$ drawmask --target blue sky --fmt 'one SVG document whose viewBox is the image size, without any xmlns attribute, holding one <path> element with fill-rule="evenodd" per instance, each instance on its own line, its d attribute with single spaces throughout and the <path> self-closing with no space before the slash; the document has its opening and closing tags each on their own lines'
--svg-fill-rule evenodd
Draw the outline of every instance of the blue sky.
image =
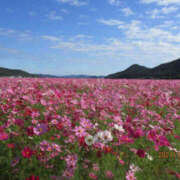
<svg viewBox="0 0 180 180">
<path fill-rule="evenodd" d="M 138 64 L 152 67 L 175 59 L 180 57 L 180 0 L 37 0 L 2 0 L 0 8 L 0 66 L 10 68 L 22 69 L 32 73 L 41 73 L 59 75 L 78 74 L 101 75 L 105 75 L 123 70 L 133 64 Z"/>
</svg>

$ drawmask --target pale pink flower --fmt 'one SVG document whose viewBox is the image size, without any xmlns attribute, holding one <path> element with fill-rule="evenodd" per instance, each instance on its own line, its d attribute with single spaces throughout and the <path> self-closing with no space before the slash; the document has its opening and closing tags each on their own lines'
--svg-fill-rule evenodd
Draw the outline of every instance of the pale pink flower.
<svg viewBox="0 0 180 180">
<path fill-rule="evenodd" d="M 126 175 L 126 180 L 136 180 L 136 178 L 134 174 L 134 172 L 130 171 L 128 171 Z"/>
<path fill-rule="evenodd" d="M 86 133 L 85 129 L 80 126 L 76 126 L 74 130 L 75 131 L 75 135 L 79 137 L 82 137 L 86 135 Z"/>
<path fill-rule="evenodd" d="M 112 179 L 114 176 L 112 172 L 113 171 L 107 170 L 105 174 L 107 175 L 105 176 L 109 179 Z"/>
<path fill-rule="evenodd" d="M 98 164 L 94 163 L 93 166 L 93 170 L 95 171 L 99 171 L 99 169 L 100 169 Z"/>
</svg>

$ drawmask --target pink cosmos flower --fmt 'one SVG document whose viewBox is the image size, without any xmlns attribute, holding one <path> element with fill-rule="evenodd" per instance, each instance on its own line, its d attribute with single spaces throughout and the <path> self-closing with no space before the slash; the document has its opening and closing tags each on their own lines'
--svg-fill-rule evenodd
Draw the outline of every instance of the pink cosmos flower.
<svg viewBox="0 0 180 180">
<path fill-rule="evenodd" d="M 119 137 L 119 141 L 123 143 L 133 143 L 135 141 L 133 139 L 126 135 L 121 135 L 123 136 Z"/>
<path fill-rule="evenodd" d="M 136 129 L 133 136 L 134 138 L 138 138 L 144 136 L 144 134 L 142 130 L 143 129 Z"/>
<path fill-rule="evenodd" d="M 15 124 L 19 126 L 19 127 L 23 127 L 24 125 L 24 120 L 20 119 L 16 119 L 15 122 Z"/>
<path fill-rule="evenodd" d="M 72 155 L 69 155 L 65 157 L 65 162 L 66 160 L 67 167 L 75 168 L 78 158 L 76 154 Z"/>
<path fill-rule="evenodd" d="M 84 169 L 87 169 L 89 166 L 88 165 L 84 163 L 83 166 Z"/>
<path fill-rule="evenodd" d="M 0 132 L 0 140 L 3 140 L 1 141 L 6 140 L 9 138 L 9 137 L 7 133 L 5 132 Z"/>
<path fill-rule="evenodd" d="M 137 153 L 137 149 L 133 148 L 130 148 L 130 152 L 131 151 L 135 153 Z"/>
<path fill-rule="evenodd" d="M 59 145 L 55 143 L 53 143 L 51 144 L 53 149 L 54 149 L 58 152 L 62 152 L 62 151 Z"/>
<path fill-rule="evenodd" d="M 63 174 L 63 177 L 70 178 L 72 178 L 74 174 L 74 171 L 71 169 L 66 169 Z"/>
<path fill-rule="evenodd" d="M 148 130 L 147 137 L 150 141 L 154 141 L 156 139 L 157 135 L 156 131 L 154 130 L 150 130 L 149 132 Z"/>
<path fill-rule="evenodd" d="M 91 129 L 93 126 L 93 125 L 90 121 L 89 119 L 81 118 L 80 124 L 83 128 L 87 129 Z"/>
<path fill-rule="evenodd" d="M 94 163 L 93 166 L 93 170 L 95 171 L 99 171 L 99 169 L 100 169 L 98 164 Z"/>
<path fill-rule="evenodd" d="M 38 124 L 37 127 L 33 128 L 34 133 L 37 135 L 41 135 L 47 132 L 48 128 L 46 124 L 42 123 L 43 124 Z"/>
<path fill-rule="evenodd" d="M 58 120 L 54 119 L 51 121 L 51 124 L 55 125 L 58 124 Z"/>
<path fill-rule="evenodd" d="M 16 146 L 12 143 L 8 143 L 10 144 L 7 144 L 7 147 L 11 149 L 12 149 Z"/>
<path fill-rule="evenodd" d="M 4 131 L 3 129 L 4 129 L 1 125 L 0 127 L 0 133 Z"/>
<path fill-rule="evenodd" d="M 75 135 L 79 137 L 81 137 L 86 136 L 87 132 L 86 134 L 85 129 L 80 126 L 76 126 L 74 130 L 75 131 Z"/>
<path fill-rule="evenodd" d="M 11 166 L 13 167 L 17 165 L 15 164 L 18 164 L 20 159 L 21 158 L 18 157 L 14 158 L 11 162 Z"/>
<path fill-rule="evenodd" d="M 119 159 L 119 163 L 122 165 L 126 164 L 125 163 L 123 160 Z"/>
<path fill-rule="evenodd" d="M 180 178 L 180 173 L 176 173 L 176 176 L 179 180 Z"/>
<path fill-rule="evenodd" d="M 38 121 L 36 119 L 32 119 L 32 124 L 34 124 L 34 125 L 38 124 Z"/>
<path fill-rule="evenodd" d="M 136 180 L 136 178 L 133 172 L 132 171 L 128 171 L 126 175 L 126 180 Z"/>
<path fill-rule="evenodd" d="M 175 138 L 179 140 L 180 140 L 180 136 L 176 135 L 174 135 Z"/>
<path fill-rule="evenodd" d="M 98 177 L 94 174 L 96 173 L 90 172 L 89 175 L 90 179 L 95 179 L 96 180 Z"/>
<path fill-rule="evenodd" d="M 113 171 L 107 170 L 105 174 L 107 175 L 105 176 L 109 179 L 112 179 L 114 176 L 112 172 Z"/>
<path fill-rule="evenodd" d="M 49 142 L 48 142 L 45 140 L 43 140 L 40 144 L 40 150 L 42 151 L 46 151 L 50 145 Z"/>
<path fill-rule="evenodd" d="M 170 146 L 170 144 L 166 137 L 164 136 L 159 135 L 155 137 L 157 138 L 154 140 L 155 146 L 155 150 L 158 151 L 160 145 L 161 146 Z"/>
</svg>

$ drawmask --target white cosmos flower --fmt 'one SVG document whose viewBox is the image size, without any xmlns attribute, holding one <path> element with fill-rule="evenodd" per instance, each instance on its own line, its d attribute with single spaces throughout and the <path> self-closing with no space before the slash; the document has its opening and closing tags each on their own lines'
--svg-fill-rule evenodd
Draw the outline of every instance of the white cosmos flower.
<svg viewBox="0 0 180 180">
<path fill-rule="evenodd" d="M 151 155 L 147 154 L 147 158 L 151 161 L 153 160 L 153 157 Z"/>
<path fill-rule="evenodd" d="M 116 124 L 114 126 L 115 129 L 121 132 L 124 132 L 125 131 L 123 127 Z"/>
<path fill-rule="evenodd" d="M 94 144 L 94 140 L 93 136 L 89 135 L 85 137 L 85 141 L 87 145 L 91 145 Z"/>
<path fill-rule="evenodd" d="M 94 138 L 94 142 L 101 142 L 103 139 L 103 132 L 101 131 L 97 133 Z"/>
<path fill-rule="evenodd" d="M 167 148 L 171 151 L 175 151 L 177 153 L 178 152 L 176 148 L 169 147 Z"/>
<path fill-rule="evenodd" d="M 110 131 L 106 130 L 103 132 L 102 138 L 104 143 L 105 143 L 109 142 L 113 140 L 113 138 Z"/>
<path fill-rule="evenodd" d="M 149 127 L 153 129 L 155 126 L 154 126 L 150 124 Z"/>
<path fill-rule="evenodd" d="M 142 170 L 137 166 L 136 166 L 133 164 L 130 165 L 130 169 L 132 172 L 136 172 Z"/>
</svg>

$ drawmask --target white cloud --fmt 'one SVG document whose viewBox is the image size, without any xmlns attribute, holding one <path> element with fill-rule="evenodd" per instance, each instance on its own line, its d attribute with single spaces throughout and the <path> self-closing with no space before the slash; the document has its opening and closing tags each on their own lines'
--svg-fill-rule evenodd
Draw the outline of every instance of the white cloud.
<svg viewBox="0 0 180 180">
<path fill-rule="evenodd" d="M 64 13 L 65 14 L 69 14 L 69 11 L 66 9 L 61 9 L 60 11 Z"/>
<path fill-rule="evenodd" d="M 108 0 L 109 4 L 116 6 L 117 6 L 121 5 L 121 1 L 119 0 Z"/>
<path fill-rule="evenodd" d="M 73 0 L 57 0 L 57 2 L 71 4 L 69 5 L 76 6 L 83 6 L 88 4 L 87 1 Z"/>
<path fill-rule="evenodd" d="M 180 43 L 180 33 L 173 33 L 169 31 L 161 29 L 160 26 L 156 27 L 148 27 L 144 26 L 142 22 L 140 21 L 136 21 L 134 20 L 129 23 L 123 25 L 125 26 L 117 26 L 118 29 L 123 30 L 123 32 L 126 36 L 127 39 L 136 40 L 150 41 L 154 42 L 158 42 L 163 41 L 169 43 Z M 172 21 L 171 24 L 172 26 Z"/>
<path fill-rule="evenodd" d="M 171 6 L 169 7 L 165 7 L 158 9 L 157 8 L 152 10 L 153 11 L 149 11 L 145 14 L 151 15 L 149 16 L 153 19 L 160 18 L 164 18 L 165 16 L 163 15 L 165 15 L 176 12 L 178 9 L 177 7 Z"/>
<path fill-rule="evenodd" d="M 22 32 L 18 34 L 18 39 L 21 40 L 32 40 L 33 38 L 31 34 L 27 32 Z"/>
<path fill-rule="evenodd" d="M 8 29 L 0 28 L 0 36 L 7 36 L 12 35 L 16 33 L 16 31 L 12 29 Z"/>
<path fill-rule="evenodd" d="M 127 46 L 121 42 L 117 40 L 118 41 L 113 40 L 109 40 L 108 42 L 100 44 L 98 44 L 86 41 L 87 40 L 81 41 L 73 40 L 73 42 L 71 38 L 71 40 L 63 40 L 56 45 L 55 45 L 50 48 L 59 49 L 70 50 L 79 52 L 84 53 L 95 52 L 99 52 L 99 54 L 103 54 L 109 52 L 107 53 L 116 52 L 120 50 L 129 50 L 130 48 L 130 46 Z"/>
<path fill-rule="evenodd" d="M 124 24 L 124 22 L 122 21 L 117 20 L 113 19 L 106 20 L 104 19 L 98 19 L 97 21 L 103 24 L 110 26 L 115 26 Z"/>
<path fill-rule="evenodd" d="M 162 28 L 171 28 L 175 26 L 174 21 L 164 21 L 163 23 L 155 27 Z"/>
<path fill-rule="evenodd" d="M 90 23 L 86 22 L 79 22 L 76 24 L 81 25 L 88 25 Z"/>
<path fill-rule="evenodd" d="M 89 54 L 97 58 L 109 58 L 113 59 L 126 58 L 134 60 L 138 62 L 145 63 L 144 59 L 145 60 L 150 61 L 155 64 L 159 64 L 159 62 L 166 60 L 168 61 L 180 57 L 180 44 L 172 44 L 174 43 L 164 41 L 163 38 L 157 41 L 158 36 L 162 35 L 165 36 L 170 34 L 156 29 L 151 29 L 150 32 L 147 31 L 145 32 L 139 28 L 139 31 L 134 33 L 132 29 L 128 30 L 134 35 L 128 39 L 124 40 L 116 38 L 110 38 L 106 39 L 101 43 L 94 43 L 93 41 L 89 41 L 85 37 L 82 41 L 77 41 L 77 39 L 72 37 L 69 39 L 61 39 L 60 41 L 54 42 L 55 44 L 49 48 L 71 52 L 77 52 L 83 54 Z M 152 33 L 146 37 L 138 36 L 138 32 L 148 33 Z M 133 22 L 132 28 L 133 26 L 137 26 L 138 22 Z M 176 40 L 172 35 L 172 41 Z M 127 36 L 130 34 L 126 34 Z"/>
<path fill-rule="evenodd" d="M 3 51 L 7 52 L 11 54 L 18 54 L 19 52 L 17 49 L 7 48 L 0 45 L 0 50 Z"/>
<path fill-rule="evenodd" d="M 133 20 L 130 23 L 124 22 L 117 20 L 113 19 L 109 20 L 102 19 L 104 20 L 97 21 L 104 24 L 108 26 L 115 26 L 125 34 L 125 38 L 127 39 L 136 40 L 142 40 L 158 42 L 159 41 L 169 42 L 176 43 L 180 43 L 180 33 L 174 33 L 170 31 L 161 29 L 161 27 L 164 26 L 169 27 L 169 28 L 174 26 L 174 22 L 172 21 L 165 21 L 160 27 L 160 25 L 153 27 L 148 27 L 144 25 L 141 21 Z"/>
<path fill-rule="evenodd" d="M 53 41 L 60 41 L 60 38 L 54 36 L 44 35 L 45 36 L 42 36 L 40 37 L 46 40 Z"/>
<path fill-rule="evenodd" d="M 125 16 L 129 16 L 134 14 L 132 10 L 129 8 L 123 8 L 121 11 L 123 12 Z"/>
<path fill-rule="evenodd" d="M 63 17 L 58 15 L 56 15 L 56 11 L 52 11 L 46 16 L 51 20 L 63 20 Z"/>
<path fill-rule="evenodd" d="M 142 3 L 150 4 L 151 3 L 158 3 L 156 4 L 166 6 L 169 5 L 173 5 L 171 4 L 176 5 L 180 5 L 180 0 L 141 0 Z"/>
<path fill-rule="evenodd" d="M 170 7 L 163 7 L 161 10 L 163 14 L 167 14 L 172 13 L 177 11 L 179 9 L 176 7 L 172 6 Z"/>
<path fill-rule="evenodd" d="M 129 46 L 130 50 L 129 52 L 130 54 L 132 50 L 136 57 L 138 57 L 140 53 L 143 58 L 151 59 L 150 57 L 155 56 L 153 57 L 159 59 L 156 57 L 168 59 L 176 58 L 180 57 L 180 51 L 177 49 L 180 49 L 180 33 L 174 33 L 170 31 L 161 29 L 161 27 L 160 26 L 150 27 L 144 25 L 141 21 L 133 20 L 129 23 L 125 22 L 121 22 L 121 26 L 120 23 L 109 23 L 112 21 L 103 19 L 104 24 L 109 26 L 112 25 L 116 26 L 124 35 L 124 40 L 122 41 L 118 40 L 114 41 L 113 45 L 117 44 L 120 42 L 125 45 L 125 48 Z M 166 21 L 163 25 L 170 28 L 174 26 L 173 21 L 169 22 Z M 118 22 L 120 21 L 114 19 L 113 22 Z M 112 43 L 107 46 L 111 47 Z M 118 51 L 114 53 L 118 54 Z"/>
<path fill-rule="evenodd" d="M 12 29 L 10 29 L 0 28 L 0 36 L 11 37 L 12 39 L 12 37 L 18 40 L 32 40 L 33 38 L 31 31 L 28 30 L 24 31 L 20 31 Z"/>
<path fill-rule="evenodd" d="M 151 11 L 146 12 L 146 14 L 151 15 L 149 16 L 153 19 L 162 18 L 165 16 L 161 15 L 160 16 L 160 12 L 159 9 L 154 9 Z"/>
<path fill-rule="evenodd" d="M 162 24 L 153 26 L 147 26 L 142 22 L 137 20 L 133 20 L 129 22 L 123 21 L 116 19 L 105 19 L 101 18 L 96 21 L 109 27 L 113 26 L 119 30 L 122 38 L 117 38 L 113 37 L 105 39 L 101 42 L 94 42 L 92 37 L 86 34 L 78 34 L 75 36 L 67 38 L 51 36 L 43 36 L 42 38 L 50 41 L 50 48 L 55 50 L 60 51 L 71 53 L 76 53 L 97 58 L 98 59 L 113 59 L 117 60 L 126 58 L 137 62 L 146 64 L 146 61 L 152 62 L 153 65 L 161 63 L 167 60 L 167 61 L 175 59 L 180 57 L 180 34 L 176 31 L 171 31 L 171 28 L 175 25 L 174 21 L 164 21 Z"/>
<path fill-rule="evenodd" d="M 73 37 L 69 39 L 72 41 L 77 40 L 81 40 L 86 39 L 86 40 L 94 38 L 93 37 L 93 36 L 81 34 L 78 34 Z"/>
</svg>

